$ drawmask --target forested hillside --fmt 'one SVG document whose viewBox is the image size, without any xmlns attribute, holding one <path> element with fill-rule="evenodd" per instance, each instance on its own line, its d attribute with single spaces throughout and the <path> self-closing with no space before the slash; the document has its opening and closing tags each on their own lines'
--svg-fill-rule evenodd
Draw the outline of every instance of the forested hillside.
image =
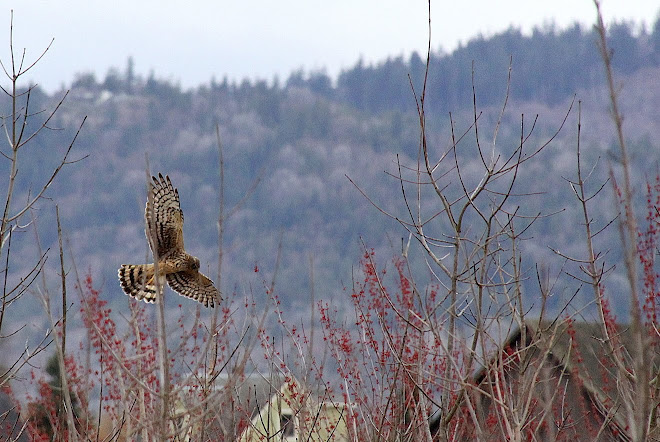
<svg viewBox="0 0 660 442">
<path fill-rule="evenodd" d="M 360 238 L 386 258 L 399 252 L 406 231 L 396 222 L 376 209 L 349 180 L 347 176 L 386 212 L 403 217 L 407 214 L 399 182 L 388 174 L 398 175 L 397 154 L 403 166 L 415 167 L 419 143 L 419 122 L 411 81 L 419 97 L 425 69 L 424 54 L 414 54 L 407 60 L 397 56 L 372 66 L 359 62 L 334 81 L 322 72 L 295 72 L 285 81 L 213 81 L 188 91 L 154 73 L 145 79 L 134 75 L 132 58 L 123 69 L 111 70 L 103 80 L 82 72 L 70 85 L 70 92 L 49 127 L 62 129 L 37 136 L 22 158 L 18 200 L 25 199 L 44 180 L 68 146 L 84 115 L 88 117 L 74 146 L 71 159 L 86 158 L 66 166 L 34 214 L 42 232 L 42 248 L 57 246 L 53 206 L 58 203 L 68 248 L 80 272 L 90 270 L 96 281 L 103 281 L 102 296 L 113 304 L 126 302 L 115 277 L 119 264 L 143 262 L 147 257 L 144 236 L 145 170 L 147 156 L 151 173 L 169 174 L 181 194 L 187 250 L 201 258 L 204 271 L 217 279 L 219 187 L 219 153 L 216 136 L 217 124 L 224 151 L 226 209 L 242 202 L 226 223 L 222 292 L 262 297 L 261 282 L 272 274 L 281 237 L 282 255 L 277 281 L 277 293 L 285 306 L 307 306 L 310 292 L 310 258 L 313 262 L 316 297 L 342 302 L 343 288 L 351 285 L 351 272 L 361 253 Z M 600 158 L 594 176 L 606 181 L 609 166 L 617 163 L 608 153 L 613 140 L 604 76 L 593 32 L 576 26 L 565 30 L 544 27 L 527 36 L 514 29 L 488 38 L 475 38 L 449 54 L 431 53 L 426 102 L 427 132 L 432 148 L 444 153 L 451 145 L 449 112 L 458 135 L 472 127 L 472 68 L 483 145 L 492 146 L 493 132 L 506 96 L 508 67 L 512 58 L 510 92 L 494 149 L 506 156 L 520 144 L 521 120 L 526 134 L 535 127 L 526 143 L 532 151 L 551 137 L 563 122 L 575 95 L 582 103 L 582 147 L 588 165 Z M 574 177 L 578 106 L 576 101 L 559 135 L 521 172 L 515 192 L 536 195 L 522 210 L 529 215 L 545 215 L 529 230 L 524 252 L 526 269 L 541 261 L 559 273 L 563 260 L 549 250 L 581 251 L 580 222 L 570 186 L 562 178 Z M 631 25 L 623 23 L 610 28 L 615 70 L 622 82 L 621 101 L 636 170 L 656 174 L 660 134 L 660 20 L 651 31 L 634 34 Z M 15 250 L 26 267 L 38 256 L 29 226 Z M 465 170 L 478 160 L 473 136 L 467 136 L 457 145 L 457 154 Z M 55 106 L 65 91 L 48 96 L 36 88 L 31 94 L 30 108 L 36 110 Z M 602 223 L 615 216 L 608 189 L 602 196 Z M 423 276 L 428 270 L 420 257 L 415 271 Z M 47 114 L 35 114 L 29 121 L 34 126 Z M 8 101 L 2 98 L 2 114 L 8 114 Z M 634 178 L 640 186 L 647 177 L 641 173 Z M 57 281 L 55 266 L 48 270 L 53 281 Z M 607 234 L 598 238 L 607 250 Z M 0 174 L 7 174 L 6 163 L 1 163 Z M 242 200 L 257 179 L 256 189 Z M 527 295 L 534 296 L 532 283 Z"/>
</svg>

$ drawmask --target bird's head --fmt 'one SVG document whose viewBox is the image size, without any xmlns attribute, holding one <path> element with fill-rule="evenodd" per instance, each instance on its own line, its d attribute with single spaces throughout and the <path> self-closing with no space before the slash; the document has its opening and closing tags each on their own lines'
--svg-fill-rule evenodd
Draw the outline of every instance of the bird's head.
<svg viewBox="0 0 660 442">
<path fill-rule="evenodd" d="M 200 260 L 196 257 L 192 257 L 191 255 L 191 260 L 190 265 L 193 270 L 199 270 L 200 268 Z"/>
</svg>

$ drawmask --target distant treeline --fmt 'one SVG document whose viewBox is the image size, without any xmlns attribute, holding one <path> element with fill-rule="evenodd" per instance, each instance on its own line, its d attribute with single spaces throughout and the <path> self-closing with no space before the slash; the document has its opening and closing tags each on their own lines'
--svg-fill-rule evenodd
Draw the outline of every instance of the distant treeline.
<svg viewBox="0 0 660 442">
<path fill-rule="evenodd" d="M 561 102 L 581 89 L 586 89 L 603 82 L 604 76 L 595 31 L 576 25 L 559 31 L 554 25 L 536 29 L 529 35 L 523 35 L 520 30 L 514 28 L 487 38 L 480 36 L 459 47 L 449 55 L 436 50 L 431 54 L 427 90 L 427 112 L 444 112 L 466 108 L 472 104 L 472 72 L 474 64 L 474 84 L 480 105 L 500 104 L 505 94 L 509 64 L 512 58 L 512 78 L 511 97 L 518 100 L 543 102 L 549 104 Z M 325 71 L 307 72 L 300 70 L 293 72 L 285 82 L 245 79 L 241 83 L 211 80 L 210 92 L 230 93 L 240 102 L 246 100 L 253 106 L 255 97 L 262 101 L 261 105 L 269 108 L 260 112 L 265 124 L 278 123 L 279 115 L 273 114 L 282 90 L 291 87 L 307 88 L 316 94 L 335 102 L 343 102 L 361 111 L 372 113 L 414 110 L 414 101 L 410 86 L 410 79 L 419 95 L 423 81 L 426 61 L 425 54 L 414 53 L 406 60 L 401 56 L 389 58 L 375 65 L 367 65 L 361 59 L 353 67 L 340 73 L 335 85 Z M 626 22 L 613 23 L 608 29 L 615 70 L 621 74 L 628 74 L 644 67 L 660 65 L 660 17 L 649 31 L 645 29 L 637 30 L 636 25 Z M 156 78 L 153 74 L 144 82 L 133 74 L 133 61 L 129 60 L 124 74 L 113 68 L 102 82 L 98 82 L 92 74 L 79 75 L 73 86 L 92 88 L 103 88 L 115 92 L 155 94 L 182 104 L 186 94 L 176 84 Z"/>
<path fill-rule="evenodd" d="M 89 157 L 69 167 L 48 191 L 62 209 L 62 224 L 77 235 L 73 247 L 80 262 L 97 264 L 99 280 L 115 281 L 117 267 L 131 256 L 144 256 L 143 212 L 145 152 L 149 155 L 152 170 L 171 174 L 184 196 L 185 211 L 194 214 L 196 235 L 188 236 L 191 249 L 212 266 L 217 241 L 218 127 L 226 157 L 226 208 L 242 202 L 246 192 L 259 177 L 261 183 L 227 224 L 227 287 L 237 287 L 254 277 L 253 269 L 276 261 L 279 232 L 285 232 L 285 248 L 278 280 L 287 281 L 283 304 L 306 303 L 310 281 L 299 266 L 314 254 L 320 299 L 349 280 L 362 240 L 371 247 L 390 250 L 404 232 L 399 224 L 375 210 L 345 177 L 349 176 L 389 213 L 407 217 L 397 181 L 383 172 L 397 172 L 397 158 L 406 166 L 414 167 L 419 149 L 419 124 L 408 74 L 419 96 L 425 69 L 425 54 L 414 54 L 407 59 L 396 57 L 371 66 L 361 61 L 334 80 L 322 72 L 296 71 L 284 80 L 215 80 L 189 90 L 156 74 L 138 75 L 131 57 L 125 67 L 111 70 L 101 79 L 84 72 L 70 86 L 71 91 L 48 127 L 66 129 L 43 131 L 22 154 L 16 200 L 27 200 L 34 188 L 53 172 L 83 118 L 88 117 L 72 151 L 73 159 Z M 591 93 L 590 121 L 609 121 L 608 104 L 593 86 L 602 85 L 604 75 L 594 32 L 576 26 L 561 31 L 548 27 L 526 36 L 513 29 L 488 38 L 475 38 L 450 54 L 432 53 L 427 90 L 428 134 L 431 144 L 446 150 L 449 110 L 464 131 L 471 123 L 472 65 L 479 109 L 503 104 L 511 56 L 512 72 L 510 118 L 505 116 L 496 141 L 504 153 L 518 146 L 520 130 L 517 105 L 527 103 L 531 108 L 559 102 L 555 109 L 545 109 L 529 145 L 558 129 L 567 109 L 562 102 L 582 90 Z M 609 26 L 617 78 L 625 82 L 624 94 L 629 98 L 625 112 L 633 170 L 644 171 L 657 161 L 659 132 L 644 98 L 656 96 L 659 85 L 638 74 L 645 68 L 657 77 L 660 54 L 660 21 L 648 33 L 626 23 Z M 518 175 L 516 192 L 522 195 L 543 194 L 543 198 L 525 199 L 525 213 L 558 214 L 541 218 L 532 226 L 541 247 L 529 249 L 528 262 L 547 262 L 545 244 L 566 252 L 583 243 L 578 231 L 565 225 L 580 223 L 579 216 L 564 210 L 573 194 L 568 185 L 547 184 L 574 173 L 574 121 L 570 121 L 541 158 Z M 39 88 L 30 91 L 28 129 L 43 125 L 49 114 L 40 110 L 54 108 L 62 94 L 47 95 Z M 585 145 L 594 159 L 605 155 L 614 135 L 604 130 L 585 132 Z M 457 153 L 467 172 L 482 165 L 467 136 Z M 39 225 L 54 226 L 54 209 L 39 212 Z M 0 94 L 0 115 L 10 115 L 12 107 L 7 95 Z M 121 303 L 125 298 L 115 282 L 107 284 L 109 295 Z M 43 243 L 57 248 L 56 228 L 42 234 Z M 483 130 L 497 118 L 498 110 L 484 109 Z M 594 183 L 607 181 L 607 169 L 601 166 L 595 174 Z M 32 257 L 33 250 L 14 247 L 11 252 Z M 0 162 L 0 176 L 9 174 L 9 162 Z M 634 176 L 640 189 L 647 174 Z M 530 295 L 537 293 L 537 287 L 528 287 Z M 625 94 L 642 89 L 646 94 Z M 615 310 L 626 311 L 623 303 Z"/>
<path fill-rule="evenodd" d="M 585 30 L 577 24 L 560 32 L 556 28 L 536 29 L 528 36 L 513 28 L 489 38 L 480 37 L 473 39 L 450 54 L 431 53 L 427 90 L 428 96 L 427 109 L 431 111 L 444 111 L 462 109 L 472 104 L 472 67 L 474 62 L 474 85 L 480 105 L 501 104 L 506 90 L 508 70 L 511 58 L 512 72 L 511 97 L 522 101 L 537 101 L 549 104 L 558 103 L 582 89 L 588 89 L 604 81 L 604 73 L 597 43 L 596 30 Z M 393 108 L 410 108 L 412 98 L 406 76 L 409 72 L 419 96 L 424 73 L 425 59 L 414 53 L 407 62 L 400 57 L 390 59 L 375 66 L 365 66 L 360 63 L 340 75 L 337 88 L 333 92 L 360 109 L 376 112 Z M 608 43 L 612 49 L 614 69 L 621 74 L 628 74 L 644 67 L 660 65 L 660 17 L 655 23 L 651 34 L 643 30 L 636 36 L 634 24 L 623 22 L 610 25 Z M 307 80 L 311 88 L 320 81 L 313 77 Z"/>
</svg>

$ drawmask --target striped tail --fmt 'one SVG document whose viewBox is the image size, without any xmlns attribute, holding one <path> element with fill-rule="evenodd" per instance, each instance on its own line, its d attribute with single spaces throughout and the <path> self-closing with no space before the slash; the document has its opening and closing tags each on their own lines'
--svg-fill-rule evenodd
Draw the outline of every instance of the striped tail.
<svg viewBox="0 0 660 442">
<path fill-rule="evenodd" d="M 128 295 L 139 300 L 143 300 L 148 303 L 154 303 L 158 298 L 156 292 L 156 286 L 154 280 L 154 268 L 153 264 L 134 265 L 128 265 L 124 264 L 118 271 L 118 276 L 120 284 L 124 292 Z M 160 287 L 161 294 L 163 289 L 163 283 Z M 165 283 L 164 279 L 162 282 Z"/>
</svg>

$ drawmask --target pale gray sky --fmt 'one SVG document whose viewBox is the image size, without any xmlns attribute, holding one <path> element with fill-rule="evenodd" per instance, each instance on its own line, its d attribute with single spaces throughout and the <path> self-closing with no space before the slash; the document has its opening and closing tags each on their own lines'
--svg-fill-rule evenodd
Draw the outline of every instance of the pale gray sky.
<svg viewBox="0 0 660 442">
<path fill-rule="evenodd" d="M 128 56 L 134 56 L 136 72 L 145 76 L 152 70 L 160 77 L 178 81 L 184 87 L 193 87 L 209 81 L 213 75 L 220 81 L 226 74 L 230 79 L 255 78 L 271 80 L 276 75 L 285 81 L 291 71 L 303 67 L 306 71 L 324 68 L 333 78 L 343 68 L 351 67 L 362 56 L 366 62 L 379 61 L 390 55 L 409 55 L 414 49 L 424 54 L 427 43 L 427 0 L 176 0 L 4 0 L 0 18 L 0 57 L 7 62 L 10 9 L 14 10 L 14 48 L 27 48 L 27 60 L 33 60 L 51 39 L 56 38 L 50 51 L 29 77 L 51 91 L 71 82 L 76 73 L 93 71 L 101 81 L 110 67 L 125 68 Z M 464 0 L 444 1 L 432 0 L 432 48 L 451 51 L 459 44 L 479 34 L 490 35 L 514 25 L 525 31 L 552 21 L 562 28 L 576 21 L 588 26 L 594 22 L 595 9 L 591 0 Z M 601 0 L 606 21 L 626 19 L 652 26 L 660 9 L 658 0 Z"/>
</svg>

